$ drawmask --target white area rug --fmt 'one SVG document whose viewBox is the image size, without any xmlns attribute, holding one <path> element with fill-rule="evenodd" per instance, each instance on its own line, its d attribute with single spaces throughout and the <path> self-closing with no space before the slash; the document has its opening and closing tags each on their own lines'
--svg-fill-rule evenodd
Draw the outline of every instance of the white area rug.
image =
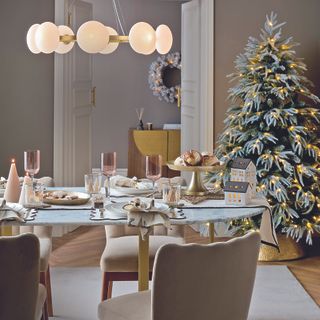
<svg viewBox="0 0 320 320">
<path fill-rule="evenodd" d="M 286 267 L 282 266 L 259 266 L 258 268 L 253 297 L 250 310 L 249 320 L 320 320 L 320 309 L 309 296 L 300 284 Z M 52 268 L 51 274 L 52 276 L 53 304 L 55 317 L 49 319 L 62 320 L 93 320 L 97 319 L 97 306 L 100 300 L 101 280 L 101 273 L 99 268 Z M 113 296 L 116 296 L 137 291 L 137 282 L 114 282 Z"/>
</svg>

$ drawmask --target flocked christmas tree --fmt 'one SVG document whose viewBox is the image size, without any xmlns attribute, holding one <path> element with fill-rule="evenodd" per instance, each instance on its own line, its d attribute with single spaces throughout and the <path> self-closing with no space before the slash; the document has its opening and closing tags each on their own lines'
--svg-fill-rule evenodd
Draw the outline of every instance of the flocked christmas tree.
<svg viewBox="0 0 320 320">
<path fill-rule="evenodd" d="M 319 141 L 320 113 L 317 105 L 320 101 L 318 97 L 311 93 L 309 89 L 311 83 L 303 74 L 307 67 L 302 60 L 296 57 L 293 48 L 298 44 L 293 42 L 291 38 L 284 38 L 281 34 L 281 28 L 285 23 L 277 24 L 276 14 L 272 13 L 267 18 L 259 40 L 250 36 L 244 53 L 238 56 L 235 61 L 236 72 L 229 76 L 232 81 L 237 81 L 236 85 L 229 90 L 231 105 L 227 112 L 224 131 L 219 139 L 216 153 L 219 158 L 227 163 L 227 168 L 231 160 L 237 157 L 250 158 L 257 167 L 258 192 L 264 193 L 272 207 L 274 223 L 277 229 L 287 233 L 292 237 L 298 239 L 305 235 L 308 243 L 312 243 L 312 234 L 316 232 L 320 233 L 320 156 Z M 215 188 L 219 187 L 230 177 L 227 170 L 211 176 L 211 181 L 215 181 Z M 244 229 L 251 226 L 253 222 L 247 222 L 238 224 L 238 229 Z"/>
</svg>

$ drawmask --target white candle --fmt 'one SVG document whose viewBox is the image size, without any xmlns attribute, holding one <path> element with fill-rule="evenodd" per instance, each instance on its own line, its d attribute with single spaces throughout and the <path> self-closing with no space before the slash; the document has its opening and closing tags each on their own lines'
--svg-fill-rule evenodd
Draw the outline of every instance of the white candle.
<svg viewBox="0 0 320 320">
<path fill-rule="evenodd" d="M 12 202 L 16 203 L 19 201 L 20 193 L 20 187 L 19 178 L 16 167 L 15 160 L 16 159 L 12 159 L 9 173 L 6 187 L 5 191 L 4 198 L 7 202 Z"/>
</svg>

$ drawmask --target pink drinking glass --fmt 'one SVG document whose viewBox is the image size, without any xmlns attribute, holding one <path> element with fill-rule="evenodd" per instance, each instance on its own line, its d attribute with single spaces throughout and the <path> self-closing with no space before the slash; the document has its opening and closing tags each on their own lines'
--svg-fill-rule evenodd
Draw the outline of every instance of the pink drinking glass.
<svg viewBox="0 0 320 320">
<path fill-rule="evenodd" d="M 110 178 L 115 174 L 116 170 L 116 152 L 103 152 L 105 153 L 101 153 L 101 169 L 103 173 L 107 178 L 108 186 L 106 190 L 106 194 L 108 198 L 109 202 L 110 200 Z"/>
<path fill-rule="evenodd" d="M 40 150 L 26 150 L 28 151 L 24 151 L 24 169 L 30 176 L 32 180 L 32 186 L 34 177 L 35 174 L 39 173 L 40 167 Z"/>
<path fill-rule="evenodd" d="M 154 201 L 155 189 L 155 182 L 161 177 L 162 171 L 162 156 L 160 155 L 150 155 L 146 156 L 146 176 L 148 179 L 152 180 L 153 184 L 153 199 Z"/>
</svg>

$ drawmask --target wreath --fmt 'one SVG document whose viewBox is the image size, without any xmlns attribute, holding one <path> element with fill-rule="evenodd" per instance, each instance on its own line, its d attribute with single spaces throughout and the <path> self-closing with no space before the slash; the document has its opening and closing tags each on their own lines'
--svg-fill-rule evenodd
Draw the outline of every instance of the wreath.
<svg viewBox="0 0 320 320">
<path fill-rule="evenodd" d="M 164 76 L 165 70 L 177 68 L 180 72 L 181 68 L 181 56 L 180 52 L 176 52 L 172 53 L 158 57 L 156 61 L 152 62 L 149 69 L 149 76 L 148 80 L 150 88 L 153 92 L 153 95 L 157 96 L 160 100 L 164 100 L 170 103 L 175 103 L 178 99 L 180 92 L 181 85 L 179 84 L 169 87 L 165 85 L 164 80 Z"/>
</svg>

